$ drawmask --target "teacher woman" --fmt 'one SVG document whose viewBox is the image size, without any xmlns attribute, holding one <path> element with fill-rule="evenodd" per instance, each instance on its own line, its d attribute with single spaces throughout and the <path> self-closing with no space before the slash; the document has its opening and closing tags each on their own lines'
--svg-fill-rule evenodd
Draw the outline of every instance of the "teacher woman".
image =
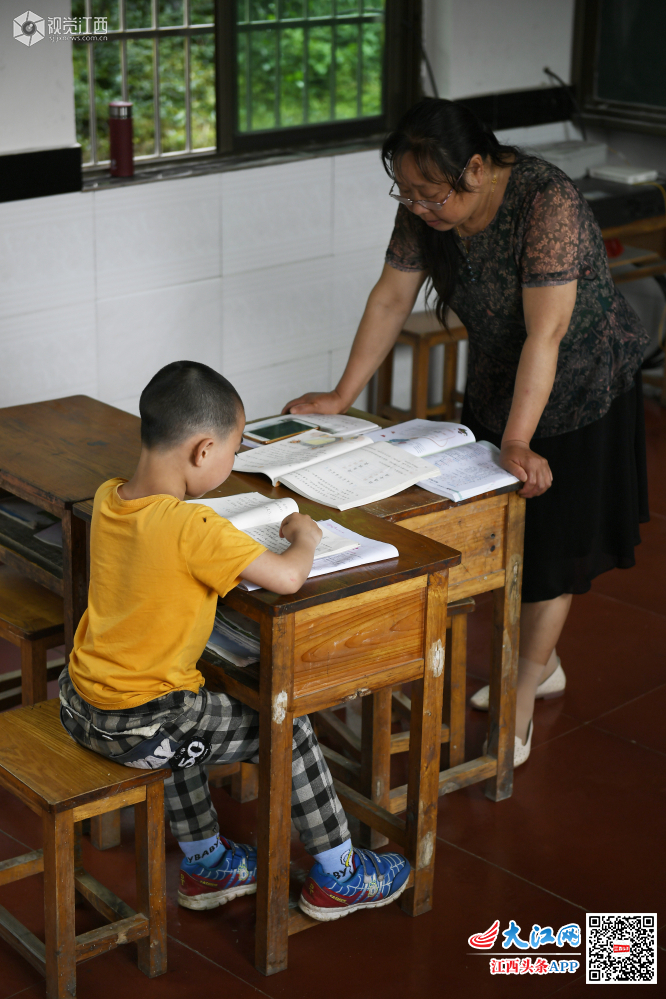
<svg viewBox="0 0 666 999">
<path fill-rule="evenodd" d="M 350 406 L 391 349 L 426 279 L 436 296 L 436 312 L 442 323 L 450 306 L 469 331 L 468 375 L 461 421 L 478 437 L 501 447 L 500 464 L 524 483 L 520 494 L 527 497 L 514 765 L 524 762 L 530 754 L 535 697 L 562 694 L 566 680 L 555 649 L 575 593 L 586 593 L 597 575 L 612 568 L 634 566 L 634 546 L 640 542 L 638 523 L 649 520 L 640 366 L 648 334 L 613 283 L 600 230 L 582 194 L 561 170 L 514 147 L 500 145 L 493 133 L 462 105 L 427 97 L 410 109 L 385 141 L 381 157 L 393 184 L 389 195 L 400 202 L 382 276 L 370 294 L 344 374 L 333 392 L 309 393 L 288 403 L 283 412 L 341 413 Z M 488 710 L 488 687 L 471 699 L 475 707 Z"/>
</svg>

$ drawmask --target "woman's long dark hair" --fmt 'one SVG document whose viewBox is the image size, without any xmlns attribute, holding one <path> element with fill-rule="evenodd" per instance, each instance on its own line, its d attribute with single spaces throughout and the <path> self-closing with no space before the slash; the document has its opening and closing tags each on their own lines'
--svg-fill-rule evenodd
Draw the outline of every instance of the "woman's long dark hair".
<svg viewBox="0 0 666 999">
<path fill-rule="evenodd" d="M 472 156 L 476 154 L 498 166 L 502 166 L 521 156 L 517 148 L 500 144 L 493 132 L 463 105 L 444 99 L 426 97 L 413 106 L 401 119 L 383 144 L 382 159 L 386 172 L 394 180 L 404 154 L 411 152 L 419 170 L 428 181 L 435 183 L 447 182 L 456 190 L 468 190 L 464 178 L 459 181 L 460 176 Z M 436 314 L 441 324 L 446 325 L 446 311 L 452 296 L 460 263 L 460 252 L 453 231 L 440 232 L 423 224 L 419 228 L 419 237 L 429 275 L 427 297 L 434 288 L 437 297 Z"/>
</svg>

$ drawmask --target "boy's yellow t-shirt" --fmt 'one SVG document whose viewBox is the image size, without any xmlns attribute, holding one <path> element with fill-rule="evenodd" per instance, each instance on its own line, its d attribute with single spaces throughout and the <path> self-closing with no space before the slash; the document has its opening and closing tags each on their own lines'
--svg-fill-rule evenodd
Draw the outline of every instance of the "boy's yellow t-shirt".
<svg viewBox="0 0 666 999">
<path fill-rule="evenodd" d="M 129 709 L 176 690 L 198 691 L 204 680 L 196 665 L 213 628 L 218 593 L 223 597 L 238 581 L 241 572 L 266 549 L 204 505 L 188 504 L 169 495 L 158 495 L 124 501 L 116 491 L 125 480 L 116 477 L 104 483 L 96 492 L 91 528 L 91 553 L 89 602 L 75 635 L 68 671 L 79 696 L 100 710 Z"/>
</svg>

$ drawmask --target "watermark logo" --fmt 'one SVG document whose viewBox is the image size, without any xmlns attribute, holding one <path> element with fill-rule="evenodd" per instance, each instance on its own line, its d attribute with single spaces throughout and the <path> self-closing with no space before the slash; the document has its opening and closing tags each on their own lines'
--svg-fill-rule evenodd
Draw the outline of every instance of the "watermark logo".
<svg viewBox="0 0 666 999">
<path fill-rule="evenodd" d="M 22 44 L 31 46 L 48 36 L 50 42 L 74 42 L 107 41 L 108 18 L 104 16 L 64 17 L 47 17 L 48 24 L 45 28 L 45 19 L 32 11 L 28 10 L 13 19 L 13 37 Z"/>
<path fill-rule="evenodd" d="M 56 41 L 67 39 L 72 41 L 83 40 L 97 40 L 97 36 L 106 35 L 108 31 L 108 18 L 104 16 L 84 16 L 79 18 L 63 17 L 48 17 L 48 26 L 50 41 Z"/>
<path fill-rule="evenodd" d="M 14 39 L 27 46 L 31 46 L 42 40 L 45 36 L 44 19 L 30 10 L 26 11 L 13 20 L 13 31 Z"/>
<path fill-rule="evenodd" d="M 476 949 L 490 949 L 494 944 L 498 936 L 500 924 L 499 920 L 495 920 L 491 927 L 483 933 L 474 934 L 468 938 L 469 945 Z"/>
<path fill-rule="evenodd" d="M 500 922 L 497 918 L 486 931 L 472 934 L 467 941 L 476 952 L 490 951 L 489 970 L 492 975 L 540 975 L 554 973 L 576 973 L 581 963 L 569 957 L 580 957 L 580 953 L 561 954 L 563 946 L 574 948 L 581 946 L 582 938 L 580 924 L 570 923 L 562 926 L 555 932 L 552 927 L 534 923 L 527 939 L 521 937 L 521 928 L 512 918 L 506 930 L 502 930 L 501 950 L 492 951 L 500 932 Z M 557 948 L 557 950 L 540 954 L 539 950 L 544 947 Z"/>
</svg>

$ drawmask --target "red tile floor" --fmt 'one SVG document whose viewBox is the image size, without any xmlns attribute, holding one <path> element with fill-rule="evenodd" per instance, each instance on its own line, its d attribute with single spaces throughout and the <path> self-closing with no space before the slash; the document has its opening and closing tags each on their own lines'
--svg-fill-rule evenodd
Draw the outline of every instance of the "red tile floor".
<svg viewBox="0 0 666 999">
<path fill-rule="evenodd" d="M 600 576 L 588 594 L 576 598 L 559 650 L 569 680 L 565 698 L 536 705 L 534 744 L 529 761 L 516 774 L 513 798 L 497 804 L 486 799 L 480 784 L 440 799 L 434 911 L 412 920 L 395 905 L 319 927 L 290 938 L 288 971 L 266 979 L 252 967 L 254 900 L 242 898 L 209 913 L 180 910 L 175 902 L 179 849 L 167 830 L 169 973 L 150 981 L 136 969 L 132 944 L 78 967 L 79 999 L 152 999 L 204 995 L 244 999 L 254 996 L 324 999 L 328 997 L 399 999 L 430 996 L 560 996 L 571 999 L 588 993 L 583 974 L 490 976 L 488 955 L 470 953 L 468 935 L 486 930 L 497 918 L 504 929 L 513 918 L 528 936 L 533 923 L 557 928 L 569 922 L 584 924 L 586 912 L 659 912 L 661 955 L 666 944 L 664 845 L 666 838 L 666 487 L 666 411 L 646 401 L 651 490 L 652 521 L 643 527 L 636 568 Z M 133 904 L 132 810 L 124 811 L 122 846 L 100 854 L 84 843 L 85 864 L 94 875 Z M 41 845 L 36 816 L 0 791 L 0 860 Z M 0 940 L 0 999 L 42 997 L 45 988 L 38 974 Z M 40 876 L 0 889 L 0 901 L 38 935 L 43 928 Z M 484 683 L 490 636 L 489 601 L 481 602 L 470 620 L 468 695 Z M 238 805 L 222 789 L 213 791 L 224 831 L 239 841 L 255 840 L 255 804 Z M 468 712 L 468 755 L 478 755 L 484 735 L 484 715 Z M 100 918 L 83 906 L 77 911 L 78 933 L 99 924 Z M 12 646 L 0 648 L 0 669 L 18 668 Z M 307 857 L 294 842 L 294 870 L 307 866 Z M 634 994 L 639 986 L 627 985 L 622 994 Z"/>
</svg>

